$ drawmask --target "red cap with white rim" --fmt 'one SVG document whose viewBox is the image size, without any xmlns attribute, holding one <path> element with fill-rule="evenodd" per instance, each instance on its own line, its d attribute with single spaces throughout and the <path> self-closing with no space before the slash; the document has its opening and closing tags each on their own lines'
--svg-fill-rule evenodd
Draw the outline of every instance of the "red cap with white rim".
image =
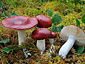
<svg viewBox="0 0 85 64">
<path fill-rule="evenodd" d="M 22 41 L 24 44 L 26 41 L 26 35 L 25 31 L 26 29 L 30 29 L 34 27 L 38 24 L 38 22 L 36 18 L 27 17 L 23 16 L 14 16 L 9 18 L 3 19 L 1 23 L 3 27 L 10 29 L 14 29 L 18 30 L 18 35 L 19 45 L 22 45 Z"/>
<path fill-rule="evenodd" d="M 36 18 L 27 17 L 23 16 L 14 16 L 9 18 L 3 19 L 1 23 L 3 27 L 11 29 L 15 29 L 20 30 L 30 29 L 34 27 L 38 24 L 38 22 Z"/>
<path fill-rule="evenodd" d="M 51 36 L 51 31 L 45 28 L 38 28 L 32 32 L 32 38 L 36 40 L 39 40 L 46 39 Z"/>
</svg>

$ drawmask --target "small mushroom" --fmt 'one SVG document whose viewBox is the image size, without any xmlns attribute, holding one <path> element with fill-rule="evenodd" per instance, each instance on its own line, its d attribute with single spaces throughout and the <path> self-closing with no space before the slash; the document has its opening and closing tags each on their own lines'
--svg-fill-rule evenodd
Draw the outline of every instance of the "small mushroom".
<svg viewBox="0 0 85 64">
<path fill-rule="evenodd" d="M 49 36 L 50 38 L 51 31 L 45 28 L 38 28 L 32 32 L 32 38 L 36 40 L 37 40 L 37 48 L 41 51 L 41 55 L 42 55 L 44 50 L 45 50 L 45 38 L 46 40 Z"/>
<path fill-rule="evenodd" d="M 14 29 L 18 30 L 18 37 L 19 45 L 22 45 L 22 41 L 24 43 L 26 43 L 26 34 L 25 30 L 28 29 L 30 29 L 34 27 L 38 24 L 38 22 L 36 18 L 32 18 L 23 16 L 14 16 L 9 18 L 3 19 L 1 23 L 3 27 L 10 29 Z"/>
<path fill-rule="evenodd" d="M 65 42 L 65 44 L 60 48 L 60 50 L 59 50 L 59 55 L 61 55 L 63 57 L 63 59 L 66 58 L 66 56 L 74 44 L 74 43 L 77 44 L 78 46 L 85 46 L 85 33 L 83 32 L 83 30 L 76 26 L 72 25 L 64 27 L 63 29 L 61 30 L 61 38 L 62 38 L 62 40 L 65 40 L 66 42 Z M 66 41 L 67 40 L 67 41 Z"/>
<path fill-rule="evenodd" d="M 55 39 L 57 34 L 54 32 L 52 32 L 50 38 L 49 36 L 49 41 L 51 45 L 51 50 L 54 46 L 54 37 Z"/>
<path fill-rule="evenodd" d="M 51 19 L 48 17 L 44 15 L 40 15 L 36 16 L 36 17 L 38 21 L 38 27 L 45 28 L 47 28 L 51 26 L 52 24 Z"/>
</svg>

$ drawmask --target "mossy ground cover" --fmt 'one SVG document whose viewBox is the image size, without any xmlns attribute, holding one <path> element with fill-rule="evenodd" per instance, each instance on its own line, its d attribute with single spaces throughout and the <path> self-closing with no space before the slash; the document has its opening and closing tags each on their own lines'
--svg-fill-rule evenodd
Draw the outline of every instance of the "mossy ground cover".
<svg viewBox="0 0 85 64">
<path fill-rule="evenodd" d="M 5 44 L 3 43 L 0 44 L 0 60 L 0 64 L 85 64 L 85 49 L 82 54 L 80 54 L 76 53 L 77 49 L 78 46 L 74 45 L 68 54 L 66 59 L 61 59 L 63 58 L 58 56 L 58 52 L 60 48 L 65 42 L 66 41 L 63 41 L 60 37 L 60 32 L 56 32 L 58 36 L 55 39 L 55 51 L 49 54 L 46 53 L 49 53 L 49 49 L 51 45 L 49 43 L 47 38 L 46 41 L 46 50 L 44 51 L 44 55 L 40 55 L 40 51 L 37 49 L 36 44 L 36 40 L 34 40 L 31 38 L 31 34 L 32 32 L 35 28 L 30 30 L 26 30 L 27 36 L 27 44 L 22 44 L 24 45 L 20 47 L 18 46 L 10 46 L 13 45 L 18 45 L 18 41 L 17 32 L 16 30 L 10 30 L 6 29 L 1 26 L 1 22 L 5 17 L 3 16 L 3 12 L 5 12 L 10 18 L 11 13 L 17 13 L 19 15 L 31 17 L 35 17 L 35 16 L 43 14 L 44 15 L 48 16 L 47 11 L 48 9 L 52 11 L 54 16 L 57 12 L 60 17 L 61 15 L 62 21 L 59 25 L 55 25 L 57 26 L 62 25 L 66 26 L 71 25 L 76 25 L 76 20 L 77 18 L 80 22 L 80 27 L 85 26 L 85 24 L 81 22 L 81 19 L 82 17 L 85 13 L 85 4 L 83 4 L 77 3 L 75 6 L 75 3 L 66 2 L 54 1 L 50 1 L 44 2 L 46 1 L 42 2 L 43 1 L 39 2 L 38 0 L 35 1 L 31 0 L 10 0 L 12 1 L 6 0 L 2 10 L 0 12 L 1 16 L 0 21 L 0 36 L 4 39 L 9 39 L 9 42 Z M 28 58 L 25 58 L 23 50 L 23 48 L 27 48 L 32 55 L 27 57 Z M 9 48 L 13 49 L 11 51 L 7 53 L 3 51 L 1 51 L 1 49 L 3 49 L 4 48 Z M 85 33 L 85 30 L 82 28 L 84 31 Z M 51 26 L 50 28 L 52 28 Z"/>
</svg>

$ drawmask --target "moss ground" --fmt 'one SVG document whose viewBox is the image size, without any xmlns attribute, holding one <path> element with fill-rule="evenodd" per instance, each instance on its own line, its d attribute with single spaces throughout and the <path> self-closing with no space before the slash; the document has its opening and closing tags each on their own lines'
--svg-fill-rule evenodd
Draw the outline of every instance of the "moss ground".
<svg viewBox="0 0 85 64">
<path fill-rule="evenodd" d="M 52 11 L 53 13 L 53 15 L 57 13 L 60 15 L 63 20 L 62 21 L 59 25 L 63 25 L 62 24 L 65 26 L 70 25 L 76 25 L 76 20 L 74 19 L 78 19 L 80 22 L 80 26 L 85 26 L 81 21 L 82 15 L 85 14 L 85 4 L 79 4 L 79 3 L 75 5 L 74 3 L 67 3 L 58 1 L 54 1 L 42 2 L 41 3 L 36 0 L 37 1 L 27 0 L 6 0 L 5 3 L 5 5 L 3 7 L 3 11 L 1 9 L 0 14 L 1 14 L 0 23 L 0 36 L 4 39 L 9 39 L 9 42 L 6 44 L 0 44 L 0 60 L 0 64 L 85 64 L 85 51 L 81 54 L 76 53 L 76 51 L 78 46 L 74 45 L 71 50 L 68 54 L 66 59 L 63 60 L 61 56 L 60 58 L 58 55 L 58 52 L 60 48 L 64 43 L 66 41 L 62 41 L 60 37 L 60 34 L 61 33 L 57 33 L 59 36 L 58 35 L 55 39 L 55 51 L 49 54 L 52 54 L 50 55 L 45 53 L 49 52 L 48 48 L 49 49 L 51 45 L 49 43 L 47 38 L 46 43 L 46 50 L 44 52 L 44 56 L 40 55 L 40 51 L 37 49 L 36 44 L 36 40 L 33 40 L 30 35 L 31 33 L 34 29 L 30 30 L 28 30 L 26 31 L 27 35 L 27 43 L 25 46 L 23 43 L 24 48 L 26 48 L 27 46 L 27 48 L 32 55 L 27 58 L 25 58 L 23 51 L 23 47 L 14 46 L 11 48 L 16 50 L 14 50 L 9 52 L 8 54 L 2 51 L 1 50 L 3 48 L 7 47 L 11 45 L 16 45 L 18 44 L 17 31 L 15 30 L 10 30 L 6 29 L 1 26 L 1 21 L 5 18 L 2 13 L 3 12 L 7 12 L 6 13 L 10 18 L 10 14 L 13 13 L 13 12 L 18 14 L 19 15 L 27 16 L 30 17 L 34 17 L 40 14 L 42 14 L 48 16 L 47 13 L 47 11 L 48 9 Z M 83 30 L 85 31 L 84 28 Z M 64 23 L 63 21 L 64 19 Z"/>
</svg>

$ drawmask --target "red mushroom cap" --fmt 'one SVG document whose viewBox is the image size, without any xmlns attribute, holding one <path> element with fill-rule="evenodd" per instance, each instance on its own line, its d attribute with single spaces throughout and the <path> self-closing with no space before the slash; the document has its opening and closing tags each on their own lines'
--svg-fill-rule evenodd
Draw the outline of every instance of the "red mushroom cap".
<svg viewBox="0 0 85 64">
<path fill-rule="evenodd" d="M 50 27 L 52 24 L 51 19 L 48 17 L 44 15 L 40 15 L 36 16 L 36 17 L 38 21 L 38 27 L 45 28 Z"/>
<path fill-rule="evenodd" d="M 32 32 L 32 38 L 36 40 L 47 39 L 49 36 L 50 38 L 51 31 L 45 28 L 38 28 Z"/>
<path fill-rule="evenodd" d="M 23 30 L 28 29 L 35 27 L 38 23 L 37 19 L 36 18 L 32 18 L 23 16 L 14 16 L 9 18 L 3 19 L 1 23 L 3 27 L 11 29 Z"/>
<path fill-rule="evenodd" d="M 58 35 L 54 32 L 52 32 L 50 37 L 48 38 L 54 38 Z"/>
</svg>

